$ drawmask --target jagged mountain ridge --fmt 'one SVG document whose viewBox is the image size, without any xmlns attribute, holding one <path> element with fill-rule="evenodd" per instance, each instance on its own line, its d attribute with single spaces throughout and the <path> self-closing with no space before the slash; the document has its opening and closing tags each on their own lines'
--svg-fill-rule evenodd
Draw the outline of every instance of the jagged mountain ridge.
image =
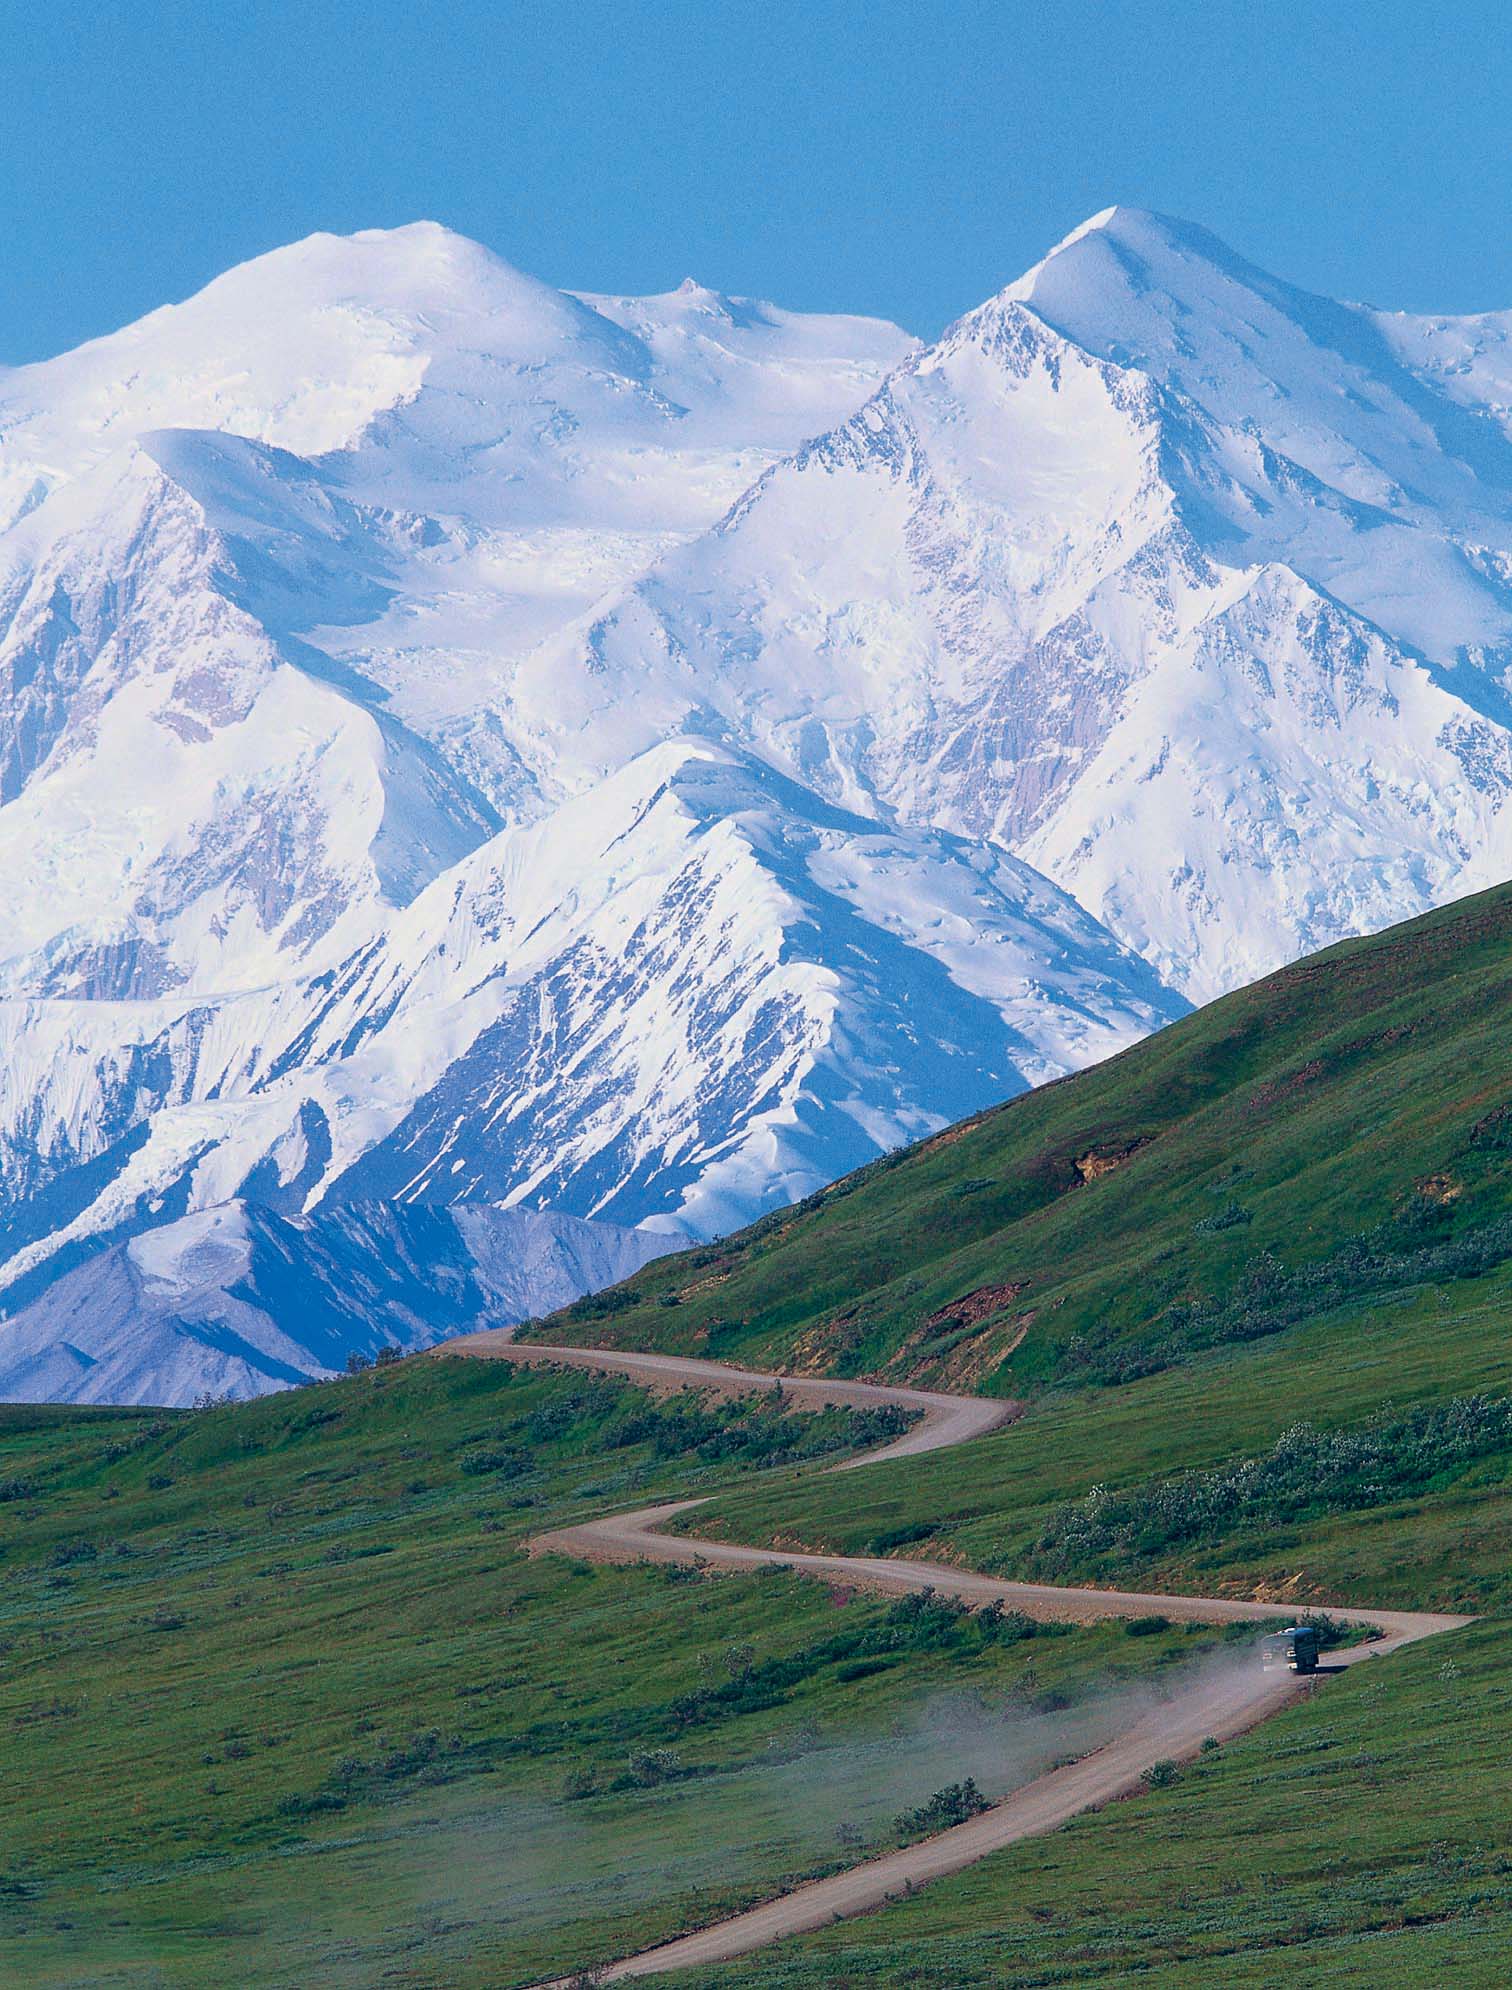
<svg viewBox="0 0 1512 1990">
<path fill-rule="evenodd" d="M 710 743 L 672 741 L 643 755 L 590 796 L 495 838 L 435 881 L 337 969 L 205 998 L 189 991 L 142 1002 L 62 999 L 0 1003 L 13 1116 L 0 1124 L 0 1164 L 12 1204 L 10 1276 L 92 1234 L 252 1194 L 294 1211 L 326 1196 L 535 1202 L 628 1223 L 661 1217 L 696 1232 L 721 1229 L 746 1210 L 800 1195 L 866 1157 L 995 1097 L 1106 1054 L 1173 1013 L 1170 995 L 1068 900 L 1011 858 L 940 835 L 901 835 L 823 804 L 761 765 Z M 102 1123 L 114 1152 L 91 1145 Z"/>
<path fill-rule="evenodd" d="M 89 1285 L 88 1252 L 110 1245 L 92 1300 L 120 1322 L 120 1259 L 134 1238 L 245 1205 L 292 1220 L 319 1205 L 506 1202 L 699 1233 L 794 1196 L 973 1105 L 1121 1047 L 1183 1006 L 1074 904 L 1005 852 L 836 807 L 707 726 L 674 726 L 594 777 L 523 754 L 489 701 L 527 656 L 615 586 L 717 519 L 763 469 L 864 399 L 913 342 L 869 320 L 806 318 L 696 288 L 640 301 L 557 294 L 442 230 L 420 227 L 279 251 L 117 336 L 0 381 L 0 691 L 5 717 L 0 855 L 14 889 L 0 932 L 0 1220 L 17 1347 L 45 1330 L 49 1280 Z M 98 1391 L 118 1369 L 98 1356 L 80 1387 Z M 135 1333 L 156 1334 L 162 1309 L 139 1305 Z"/>
<path fill-rule="evenodd" d="M 1299 954 L 1501 877 L 1507 866 L 1512 520 L 1512 318 L 1409 320 L 1307 296 L 1243 263 L 1200 229 L 1117 208 L 1078 231 L 1041 265 L 902 364 L 854 416 L 767 473 L 732 513 L 528 664 L 554 692 L 537 753 L 590 769 L 628 733 L 692 722 L 713 701 L 720 725 L 847 805 L 1002 841 L 1043 870 L 1192 998 L 1219 993 Z M 528 688 L 514 699 L 524 733 L 545 705 Z M 600 684 L 629 682 L 634 688 L 607 704 Z"/>
<path fill-rule="evenodd" d="M 1307 296 L 1242 262 L 1200 229 L 1111 209 L 926 349 L 868 320 L 805 318 L 691 287 L 648 300 L 558 293 L 431 226 L 296 244 L 81 352 L 0 378 L 0 862 L 15 885 L 0 932 L 0 1191 L 8 1277 L 33 1280 L 99 1242 L 245 1198 L 294 1214 L 340 1198 L 512 1202 L 707 1233 L 814 1187 L 881 1148 L 1130 1041 L 1199 997 L 1502 874 L 1512 747 L 1506 692 L 1512 549 L 1509 320 L 1404 319 Z"/>
</svg>

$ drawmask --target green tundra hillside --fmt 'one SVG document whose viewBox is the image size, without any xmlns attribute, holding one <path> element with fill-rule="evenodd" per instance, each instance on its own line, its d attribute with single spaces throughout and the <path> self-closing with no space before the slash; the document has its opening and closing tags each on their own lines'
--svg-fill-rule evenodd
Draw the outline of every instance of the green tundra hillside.
<svg viewBox="0 0 1512 1990">
<path fill-rule="evenodd" d="M 1004 1395 L 1126 1382 L 1268 1337 L 1367 1295 L 1380 1307 L 1430 1285 L 1482 1275 L 1512 1259 L 1512 887 L 1502 887 L 1364 941 L 1345 943 L 1207 1007 L 1107 1063 L 1031 1093 L 881 1161 L 719 1243 L 657 1262 L 626 1286 L 580 1303 L 550 1324 L 560 1338 L 658 1348 L 817 1372 L 864 1373 Z"/>
<path fill-rule="evenodd" d="M 772 1401 L 653 1397 L 614 1379 L 428 1355 L 258 1402 L 185 1411 L 0 1408 L 0 1732 L 16 1796 L 0 1808 L 0 1981 L 51 1987 L 510 1990 L 595 1964 L 916 1836 L 968 1775 L 991 1797 L 1095 1740 L 1102 1707 L 1227 1655 L 1224 1633 L 1150 1618 L 1065 1629 L 846 1592 L 793 1575 L 585 1565 L 523 1551 L 539 1531 L 668 1497 L 699 1497 L 698 1533 L 953 1562 L 1013 1577 L 1261 1598 L 1286 1615 L 1330 1602 L 1472 1611 L 1480 1621 L 1350 1672 L 1157 1786 L 858 1920 L 678 1981 L 687 1990 L 1162 1984 L 1500 1985 L 1512 1979 L 1512 1893 L 1504 1766 L 1512 1744 L 1512 890 L 1500 890 L 1290 969 L 1206 1009 L 1114 1061 L 950 1130 L 722 1243 L 678 1255 L 550 1323 L 546 1335 L 936 1382 L 1021 1397 L 1027 1414 L 970 1446 L 830 1476 L 828 1463 L 891 1432 L 872 1410 L 804 1415 Z"/>
</svg>

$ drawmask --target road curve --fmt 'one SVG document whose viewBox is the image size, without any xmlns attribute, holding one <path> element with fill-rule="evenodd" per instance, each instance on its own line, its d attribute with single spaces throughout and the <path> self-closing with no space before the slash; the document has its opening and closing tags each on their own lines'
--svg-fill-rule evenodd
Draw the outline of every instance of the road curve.
<svg viewBox="0 0 1512 1990">
<path fill-rule="evenodd" d="M 903 1437 L 831 1469 L 842 1470 L 949 1447 L 1001 1427 L 1022 1413 L 1021 1405 L 1011 1401 L 960 1396 L 841 1378 L 791 1377 L 687 1357 L 621 1350 L 525 1343 L 511 1340 L 507 1330 L 488 1330 L 442 1343 L 438 1353 L 501 1357 L 528 1365 L 566 1366 L 620 1374 L 658 1390 L 694 1388 L 727 1396 L 777 1389 L 785 1400 L 805 1408 L 895 1406 L 922 1412 L 919 1420 Z"/>
<path fill-rule="evenodd" d="M 876 1907 L 1023 1838 L 1053 1830 L 1079 1813 L 1135 1791 L 1153 1762 L 1194 1757 L 1206 1737 L 1228 1740 L 1307 1691 L 1307 1682 L 1256 1665 L 1194 1671 L 1181 1689 L 1099 1750 L 1030 1782 L 967 1823 L 795 1890 L 739 1915 L 606 1966 L 593 1979 L 604 1984 L 725 1960 Z M 1005 1581 L 927 1561 L 797 1552 L 665 1534 L 666 1522 L 705 1503 L 688 1499 L 597 1519 L 540 1535 L 527 1544 L 529 1554 L 562 1553 L 600 1562 L 662 1561 L 732 1569 L 778 1565 L 885 1594 L 930 1589 L 977 1607 L 995 1601 L 1040 1620 L 1081 1621 L 1160 1614 L 1172 1619 L 1213 1623 L 1274 1620 L 1285 1605 L 1252 1601 L 1062 1587 Z M 512 1342 L 506 1332 L 485 1332 L 445 1343 L 438 1351 L 619 1373 L 658 1388 L 699 1387 L 727 1394 L 779 1388 L 784 1398 L 804 1406 L 896 1404 L 924 1412 L 904 1438 L 830 1469 L 847 1470 L 957 1444 L 1000 1427 L 1020 1414 L 1019 1405 L 839 1379 L 777 1376 L 684 1357 Z M 1470 1617 L 1330 1603 L 1322 1607 L 1338 1620 L 1372 1625 L 1382 1636 L 1331 1656 L 1333 1672 L 1472 1621 Z M 538 1990 L 564 1990 L 574 1979 L 560 1978 Z"/>
</svg>

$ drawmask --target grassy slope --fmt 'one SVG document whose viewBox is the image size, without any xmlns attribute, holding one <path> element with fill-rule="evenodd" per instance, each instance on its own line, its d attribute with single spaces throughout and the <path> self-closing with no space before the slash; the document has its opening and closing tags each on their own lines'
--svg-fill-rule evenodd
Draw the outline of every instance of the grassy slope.
<svg viewBox="0 0 1512 1990">
<path fill-rule="evenodd" d="M 362 1984 L 503 1985 L 674 1928 L 837 1858 L 832 1818 L 813 1795 L 948 1682 L 1015 1705 L 1185 1648 L 1104 1630 L 981 1652 L 963 1641 L 866 1672 L 831 1654 L 778 1703 L 682 1732 L 669 1707 L 743 1641 L 764 1661 L 876 1623 L 884 1607 L 778 1577 L 675 1585 L 656 1573 L 521 1562 L 518 1539 L 561 1514 L 608 1509 L 670 1487 L 728 1485 L 699 1525 L 849 1548 L 889 1541 L 1013 1573 L 1039 1573 L 1053 1519 L 1096 1482 L 1131 1490 L 1263 1452 L 1303 1413 L 1327 1428 L 1471 1391 L 1512 1396 L 1512 1259 L 1442 1254 L 1493 1236 L 1512 1199 L 1496 1112 L 1512 1095 L 1505 1057 L 1512 990 L 1512 893 L 1501 891 L 1272 978 L 1103 1067 L 986 1116 L 720 1246 L 648 1268 L 610 1308 L 582 1308 L 563 1336 L 921 1376 L 1028 1396 L 1030 1416 L 973 1448 L 828 1481 L 811 1469 L 750 1473 L 605 1445 L 605 1401 L 556 1429 L 531 1418 L 581 1383 L 429 1361 L 297 1397 L 189 1418 L 14 1413 L 0 1428 L 0 1479 L 39 1477 L 43 1496 L 0 1504 L 1 1720 L 29 1805 L 4 1814 L 0 1901 L 27 1982 Z M 1323 1502 L 1146 1546 L 1118 1575 L 1180 1587 L 1466 1606 L 1491 1613 L 1481 1626 L 1355 1674 L 1152 1794 L 1000 1857 L 891 1911 L 708 1977 L 715 1984 L 981 1983 L 1273 1981 L 1502 1983 L 1512 1972 L 1512 1915 L 1500 1766 L 1512 1748 L 1512 1635 L 1506 1623 L 1512 1457 L 1495 1452 L 1368 1507 Z M 1368 1235 L 1390 1274 L 1270 1293 L 1203 1336 L 1172 1329 L 1172 1305 L 1227 1299 L 1266 1251 L 1296 1270 Z M 945 1772 L 893 1741 L 866 1829 L 971 1765 Z M 608 1790 L 631 1748 L 670 1745 L 703 1774 L 664 1788 Z M 506 1482 L 459 1471 L 485 1428 L 530 1451 L 532 1475 Z M 596 1777 L 603 1794 L 564 1803 L 566 1772 Z M 810 1720 L 836 1748 L 801 1770 Z M 963 1310 L 981 1286 L 1023 1289 Z"/>
<path fill-rule="evenodd" d="M 888 1606 L 786 1577 L 690 1584 L 651 1570 L 594 1570 L 519 1555 L 526 1534 L 563 1518 L 732 1478 L 741 1468 L 610 1440 L 648 1401 L 639 1391 L 484 1362 L 419 1360 L 292 1396 L 194 1414 L 0 1410 L 0 1630 L 0 1722 L 9 1788 L 27 1793 L 0 1809 L 0 1980 L 35 1985 L 508 1985 L 670 1932 L 846 1859 L 838 1824 L 885 1843 L 890 1818 L 979 1766 L 980 1718 L 942 1739 L 915 1721 L 937 1695 L 1068 1696 L 1198 1647 L 1188 1633 L 1135 1642 L 1113 1628 L 985 1646 L 970 1620 L 925 1636 L 890 1625 Z M 804 1651 L 795 1675 L 688 1724 L 675 1702 Z M 666 1748 L 682 1773 L 664 1782 L 630 1760 Z M 463 1471 L 480 1452 L 528 1462 L 528 1470 Z M 797 1429 L 844 1434 L 835 1417 Z M 565 1797 L 568 1777 L 597 1793 Z"/>
<path fill-rule="evenodd" d="M 1313 1263 L 1383 1223 L 1399 1224 L 1398 1246 L 1452 1236 L 1512 1211 L 1512 1152 L 1491 1116 L 1512 1102 L 1512 888 L 1500 888 L 1370 940 L 1345 944 L 1212 1005 L 1101 1066 L 1030 1094 L 870 1168 L 718 1245 L 652 1264 L 609 1302 L 586 1302 L 551 1325 L 562 1337 L 749 1359 L 764 1365 L 885 1374 L 1014 1394 L 1086 1378 L 1120 1357 L 1160 1358 L 1172 1305 L 1229 1297 L 1252 1261 L 1269 1251 L 1289 1267 Z"/>
<path fill-rule="evenodd" d="M 1201 1012 L 1110 1064 L 983 1116 L 711 1251 L 649 1267 L 630 1287 L 641 1303 L 570 1325 L 570 1335 L 963 1383 L 1028 1398 L 1028 1418 L 958 1457 L 925 1458 L 849 1480 L 725 1496 L 697 1524 L 737 1536 L 857 1550 L 883 1545 L 1013 1573 L 1299 1598 L 1371 1599 L 1485 1610 L 1482 1626 L 1392 1661 L 1388 1679 L 1358 1673 L 1153 1795 L 997 1858 L 888 1913 L 695 1981 L 736 1985 L 1133 1983 L 1270 1983 L 1295 1970 L 1328 1982 L 1502 1984 L 1512 1972 L 1512 1885 L 1499 1766 L 1512 1744 L 1511 1454 L 1488 1456 L 1404 1498 L 1223 1525 L 1114 1568 L 1047 1569 L 1041 1549 L 1050 1519 L 1096 1484 L 1139 1492 L 1184 1471 L 1263 1454 L 1301 1416 L 1329 1430 L 1468 1392 L 1512 1396 L 1512 1269 L 1494 1249 L 1471 1277 L 1412 1253 L 1489 1235 L 1512 1204 L 1496 1113 L 1512 1099 L 1512 891 L 1501 889 L 1373 940 L 1345 945 Z M 1402 1275 L 1331 1281 L 1252 1337 L 1172 1347 L 1170 1306 L 1227 1297 L 1263 1251 L 1296 1270 L 1385 1229 Z M 1107 1387 L 1075 1352 L 1077 1337 L 1107 1353 L 1153 1355 L 1148 1375 Z M 924 1324 L 981 1286 L 1018 1287 L 997 1316 Z M 1120 1165 L 1084 1183 L 1076 1161 L 1134 1150 Z M 1235 1202 L 1250 1221 L 1212 1225 Z"/>
<path fill-rule="evenodd" d="M 781 1957 L 676 1980 L 726 1990 L 833 1990 L 839 1985 L 1010 1986 L 1128 1983 L 1270 1985 L 1296 1974 L 1338 1985 L 1503 1985 L 1512 1975 L 1512 1856 L 1506 1851 L 1504 1763 L 1512 1749 L 1512 1570 L 1512 1455 L 1490 1457 L 1419 1496 L 1357 1511 L 1305 1511 L 1264 1528 L 1223 1527 L 1197 1546 L 1175 1546 L 1110 1574 L 1175 1589 L 1455 1606 L 1486 1611 L 1482 1624 L 1330 1683 L 1318 1697 L 1187 1772 L 1179 1785 L 1081 1821 L 1059 1837 L 1014 1849 L 877 1917 L 790 1945 Z M 1508 1278 L 1499 1276 L 1419 1295 L 1379 1317 L 1359 1308 L 1128 1386 L 1064 1395 L 954 1461 L 927 1458 L 830 1485 L 806 1482 L 779 1500 L 757 1487 L 725 1495 L 699 1521 L 709 1531 L 854 1549 L 911 1536 L 905 1551 L 1021 1574 L 1042 1574 L 1034 1552 L 1047 1516 L 1095 1482 L 1138 1489 L 1186 1468 L 1262 1451 L 1301 1410 L 1346 1425 L 1386 1397 L 1404 1403 L 1472 1386 L 1512 1394 Z"/>
<path fill-rule="evenodd" d="M 1270 1990 L 1282 1982 L 1499 1990 L 1512 1973 L 1512 1856 L 1506 1847 L 1504 1762 L 1512 1739 L 1512 1636 L 1499 1624 L 1480 1626 L 1383 1662 L 1380 1675 L 1359 1667 L 1253 1735 L 1189 1767 L 1174 1787 L 1130 1800 L 1003 1854 L 887 1910 L 716 1972 L 680 1972 L 663 1980 L 673 1990 L 843 1990 L 907 1984 L 915 1990 L 1023 1990 L 1042 1985 L 1148 1985 Z"/>
<path fill-rule="evenodd" d="M 1122 1565 L 1047 1569 L 1035 1552 L 1049 1518 L 1094 1485 L 1135 1492 L 1189 1469 L 1262 1454 L 1299 1415 L 1348 1429 L 1383 1402 L 1429 1401 L 1468 1389 L 1512 1397 L 1512 1277 L 1506 1273 L 1422 1293 L 1381 1313 L 1349 1308 L 1264 1342 L 1218 1353 L 1120 1388 L 1065 1392 L 1047 1400 L 1022 1421 L 954 1458 L 948 1453 L 870 1469 L 864 1476 L 727 1494 L 696 1517 L 696 1530 L 852 1552 L 874 1552 L 912 1537 L 908 1550 L 1008 1574 L 1246 1595 L 1482 1610 L 1511 1607 L 1512 1453 L 1492 1455 L 1412 1496 L 1358 1509 L 1298 1508 L 1261 1526 L 1228 1524 L 1198 1543 L 1173 1543 Z"/>
</svg>

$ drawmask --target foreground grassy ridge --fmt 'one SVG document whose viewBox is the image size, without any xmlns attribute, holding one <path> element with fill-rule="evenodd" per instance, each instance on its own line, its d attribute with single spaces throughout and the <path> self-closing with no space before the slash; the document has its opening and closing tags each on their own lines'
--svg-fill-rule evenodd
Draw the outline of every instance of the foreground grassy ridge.
<svg viewBox="0 0 1512 1990">
<path fill-rule="evenodd" d="M 1212 1005 L 1102 1066 L 1023 1097 L 873 1167 L 718 1244 L 655 1263 L 615 1293 L 582 1303 L 550 1326 L 563 1337 L 1015 1393 L 1129 1379 L 1277 1332 L 1368 1294 L 1390 1302 L 1425 1282 L 1481 1274 L 1512 1257 L 1512 1081 L 1504 1054 L 1512 1024 L 1512 888 L 1502 887 L 1369 940 L 1345 944 Z"/>
<path fill-rule="evenodd" d="M 1512 979 L 1512 893 L 1501 891 L 1274 977 L 1105 1066 L 940 1137 L 722 1245 L 663 1263 L 577 1315 L 567 1334 L 1025 1393 L 1031 1415 L 972 1447 L 825 1478 L 825 1450 L 864 1439 L 853 1419 L 671 1410 L 624 1386 L 482 1362 L 418 1360 L 282 1399 L 190 1415 L 0 1410 L 0 1733 L 22 1802 L 0 1810 L 0 1967 L 29 1985 L 417 1985 L 500 1990 L 680 1931 L 896 1838 L 894 1817 L 995 1761 L 1000 1786 L 1087 1741 L 1097 1692 L 1167 1677 L 1212 1634 L 1108 1627 L 1031 1637 L 852 1597 L 783 1574 L 696 1580 L 521 1557 L 523 1538 L 565 1520 L 690 1492 L 716 1494 L 697 1527 L 803 1545 L 932 1555 L 1010 1574 L 1181 1589 L 1483 1610 L 1483 1624 L 1360 1670 L 1159 1788 L 868 1919 L 696 1980 L 723 1985 L 1161 1983 L 1502 1983 L 1512 1978 L 1512 1909 L 1501 1766 L 1512 1743 L 1512 1457 L 1502 1408 L 1512 1397 L 1512 1079 L 1504 1074 Z M 1285 1498 L 1245 1500 L 1223 1489 L 1287 1473 Z"/>
<path fill-rule="evenodd" d="M 26 1794 L 0 1811 L 0 1978 L 30 1985 L 507 1985 L 647 1942 L 896 1840 L 892 1819 L 968 1773 L 1001 1787 L 1054 1756 L 1094 1693 L 1202 1650 L 1190 1632 L 1131 1639 L 1116 1627 L 1050 1636 L 831 1593 L 794 1577 L 692 1581 L 659 1570 L 591 1569 L 519 1554 L 526 1534 L 585 1514 L 752 1474 L 796 1483 L 795 1465 L 760 1462 L 876 1436 L 869 1418 L 661 1404 L 626 1386 L 485 1362 L 416 1360 L 323 1388 L 201 1414 L 0 1409 L 0 1714 L 9 1786 Z"/>
<path fill-rule="evenodd" d="M 1504 1269 L 1356 1303 L 1253 1343 L 1224 1347 L 1122 1387 L 1047 1392 L 1023 1421 L 960 1452 L 883 1465 L 849 1479 L 731 1490 L 697 1515 L 698 1531 L 794 1545 L 931 1557 L 1024 1577 L 1311 1601 L 1331 1599 L 1488 1612 L 1481 1624 L 1329 1683 L 1316 1699 L 1183 1773 L 1182 1781 L 993 1859 L 873 1918 L 808 1938 L 752 1963 L 668 1980 L 726 1990 L 908 1984 L 930 1986 L 1164 1983 L 1269 1986 L 1297 1975 L 1323 1983 L 1498 1986 L 1512 1979 L 1512 1855 L 1506 1850 L 1504 1762 L 1512 1741 L 1512 1455 L 1501 1414 L 1486 1418 L 1491 1444 L 1468 1459 L 1425 1454 L 1429 1471 L 1405 1497 L 1393 1493 L 1390 1457 L 1378 1472 L 1286 1479 L 1287 1500 L 1258 1513 L 1218 1500 L 1200 1527 L 1172 1526 L 1159 1493 L 1193 1475 L 1233 1474 L 1243 1461 L 1326 1454 L 1328 1437 L 1444 1423 L 1457 1397 L 1512 1400 L 1512 1272 Z M 1099 1484 L 1117 1513 L 1142 1517 L 1108 1554 L 1095 1531 L 1069 1528 Z M 1289 1440 L 1304 1413 L 1317 1440 Z"/>
<path fill-rule="evenodd" d="M 1023 1421 L 962 1451 L 880 1465 L 862 1475 L 726 1493 L 688 1523 L 701 1532 L 851 1553 L 905 1552 L 1026 1578 L 1244 1595 L 1477 1611 L 1512 1609 L 1512 1445 L 1504 1443 L 1467 1464 L 1448 1466 L 1404 1497 L 1377 1497 L 1386 1487 L 1294 1485 L 1284 1511 L 1254 1516 L 1229 1503 L 1198 1533 L 1162 1537 L 1153 1492 L 1192 1472 L 1230 1471 L 1245 1460 L 1266 1460 L 1303 1415 L 1319 1433 L 1356 1433 L 1418 1406 L 1444 1406 L 1472 1391 L 1503 1404 L 1512 1397 L 1512 1270 L 1453 1286 L 1420 1289 L 1392 1307 L 1357 1306 L 1261 1342 L 1229 1349 L 1125 1386 L 1049 1396 Z M 1150 1529 L 1111 1553 L 1077 1553 L 1076 1518 L 1097 1486 L 1151 1517 Z"/>
</svg>

